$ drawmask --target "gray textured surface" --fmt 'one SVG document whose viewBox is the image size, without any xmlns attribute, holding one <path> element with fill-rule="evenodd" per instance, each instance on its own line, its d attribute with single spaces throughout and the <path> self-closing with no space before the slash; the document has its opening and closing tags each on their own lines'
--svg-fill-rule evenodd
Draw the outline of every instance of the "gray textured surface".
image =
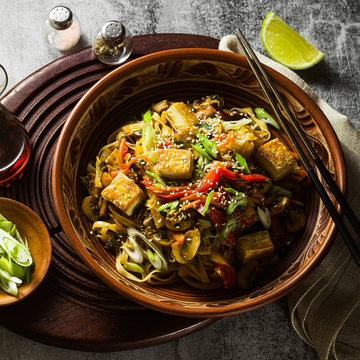
<svg viewBox="0 0 360 360">
<path fill-rule="evenodd" d="M 256 50 L 265 53 L 259 37 L 262 20 L 267 12 L 272 10 L 326 54 L 326 59 L 313 68 L 299 73 L 314 89 L 322 97 L 337 110 L 349 116 L 352 122 L 360 128 L 360 120 L 358 116 L 360 81 L 359 59 L 360 47 L 360 2 L 356 0 L 322 0 L 287 0 L 245 0 L 241 1 L 231 0 L 152 0 L 148 1 L 134 0 L 75 0 L 66 2 L 79 17 L 83 30 L 82 46 L 88 45 L 93 32 L 105 21 L 112 19 L 122 19 L 134 34 L 172 32 L 195 33 L 219 38 L 233 32 L 234 27 L 240 27 Z M 286 303 L 284 299 L 253 312 L 220 320 L 212 326 L 179 340 L 151 348 L 127 352 L 104 354 L 89 354 L 66 350 L 35 343 L 0 327 L 0 359 L 24 359 L 28 360 L 63 359 L 85 360 L 90 358 L 99 360 L 130 359 L 258 359 L 316 359 L 316 353 L 301 341 L 291 327 Z M 62 55 L 46 47 L 41 35 L 41 24 L 48 10 L 62 1 L 0 0 L 0 61 L 10 73 L 9 89 L 25 77 L 42 66 Z"/>
</svg>

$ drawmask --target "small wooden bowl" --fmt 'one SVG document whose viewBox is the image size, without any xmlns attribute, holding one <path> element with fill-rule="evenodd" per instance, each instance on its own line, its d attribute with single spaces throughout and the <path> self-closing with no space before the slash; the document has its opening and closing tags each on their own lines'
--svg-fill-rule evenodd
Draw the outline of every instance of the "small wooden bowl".
<svg viewBox="0 0 360 360">
<path fill-rule="evenodd" d="M 0 213 L 15 224 L 22 238 L 26 238 L 28 242 L 30 250 L 34 263 L 31 275 L 31 281 L 28 285 L 25 281 L 18 289 L 19 291 L 17 296 L 13 296 L 0 289 L 0 306 L 10 305 L 22 300 L 33 292 L 40 284 L 44 278 L 48 270 L 51 260 L 52 248 L 49 234 L 45 225 L 37 214 L 25 205 L 14 200 L 0 197 Z"/>
</svg>

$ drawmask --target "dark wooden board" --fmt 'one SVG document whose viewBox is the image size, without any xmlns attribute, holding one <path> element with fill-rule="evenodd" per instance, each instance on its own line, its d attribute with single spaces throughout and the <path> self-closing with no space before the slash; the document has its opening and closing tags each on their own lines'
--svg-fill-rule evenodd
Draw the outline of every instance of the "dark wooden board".
<svg viewBox="0 0 360 360">
<path fill-rule="evenodd" d="M 30 134 L 32 146 L 31 157 L 22 179 L 15 181 L 8 189 L 0 189 L 0 196 L 16 199 L 32 208 L 44 221 L 51 235 L 53 250 L 52 264 L 45 280 L 34 294 L 17 304 L 0 309 L 0 324 L 17 333 L 34 340 L 61 347 L 79 350 L 104 352 L 139 348 L 158 344 L 178 338 L 211 324 L 214 319 L 195 319 L 172 316 L 150 310 L 133 303 L 111 290 L 93 275 L 86 265 L 82 263 L 71 247 L 59 224 L 53 204 L 51 192 L 51 165 L 56 142 L 66 118 L 78 100 L 99 79 L 114 68 L 98 62 L 89 47 L 80 51 L 64 56 L 35 72 L 13 88 L 1 99 L 2 103 L 21 119 Z M 153 34 L 134 37 L 134 49 L 131 59 L 150 53 L 168 49 L 190 47 L 217 48 L 218 40 L 203 36 L 187 34 Z"/>
</svg>

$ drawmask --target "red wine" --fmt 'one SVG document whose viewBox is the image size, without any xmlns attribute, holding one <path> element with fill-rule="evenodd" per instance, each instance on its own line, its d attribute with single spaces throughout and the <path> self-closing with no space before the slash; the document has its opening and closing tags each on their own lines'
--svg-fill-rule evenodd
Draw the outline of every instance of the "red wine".
<svg viewBox="0 0 360 360">
<path fill-rule="evenodd" d="M 24 167 L 29 159 L 31 146 L 30 145 L 30 141 L 26 131 L 23 126 L 14 115 L 9 112 L 4 106 L 0 104 L 0 186 L 7 186 L 11 180 L 21 177 Z"/>
</svg>

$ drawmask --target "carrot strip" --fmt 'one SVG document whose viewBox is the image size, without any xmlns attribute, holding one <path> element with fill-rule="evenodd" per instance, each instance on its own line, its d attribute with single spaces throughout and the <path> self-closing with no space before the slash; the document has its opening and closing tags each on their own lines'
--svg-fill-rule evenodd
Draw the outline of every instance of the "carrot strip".
<svg viewBox="0 0 360 360">
<path fill-rule="evenodd" d="M 124 156 L 126 155 L 127 149 L 126 139 L 124 138 L 122 138 L 119 143 L 119 165 L 124 164 Z"/>
<path fill-rule="evenodd" d="M 230 131 L 228 135 L 224 141 L 219 144 L 217 144 L 217 146 L 219 150 L 223 148 L 229 144 L 235 139 L 236 135 L 234 131 Z"/>
<path fill-rule="evenodd" d="M 170 245 L 173 246 L 174 246 L 183 244 L 185 240 L 185 235 L 182 233 L 171 232 L 170 234 L 170 238 L 175 242 Z"/>
<path fill-rule="evenodd" d="M 128 162 L 119 166 L 122 168 L 128 168 L 132 165 L 137 161 L 141 159 L 143 159 L 147 161 L 148 163 L 152 163 L 151 159 L 148 156 L 144 155 L 138 155 L 133 158 Z"/>
<path fill-rule="evenodd" d="M 185 209 L 196 207 L 197 205 L 205 203 L 206 202 L 200 199 L 189 203 L 190 204 L 183 205 L 181 208 L 181 210 L 187 210 Z"/>
</svg>

